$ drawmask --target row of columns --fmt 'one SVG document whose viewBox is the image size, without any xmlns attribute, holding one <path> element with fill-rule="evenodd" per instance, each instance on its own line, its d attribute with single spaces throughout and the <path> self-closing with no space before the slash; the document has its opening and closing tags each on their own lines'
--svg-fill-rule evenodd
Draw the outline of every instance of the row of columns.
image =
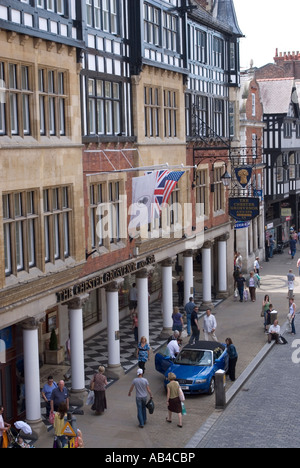
<svg viewBox="0 0 300 468">
<path fill-rule="evenodd" d="M 24 356 L 24 373 L 26 389 L 26 409 L 27 419 L 31 425 L 41 420 L 40 397 L 39 352 L 38 339 L 38 322 L 32 320 L 24 323 L 23 330 Z M 72 393 L 79 394 L 85 391 L 84 341 L 83 330 L 83 306 L 90 296 L 86 294 L 75 298 L 68 302 L 70 326 L 71 369 L 72 381 Z M 106 288 L 107 306 L 108 367 L 108 373 L 114 374 L 114 377 L 124 373 L 120 363 L 119 311 L 119 299 L 118 294 L 119 288 L 117 283 L 112 283 Z M 167 259 L 162 264 L 162 282 L 163 336 L 169 336 L 172 329 L 173 297 L 173 276 L 172 259 Z M 149 340 L 149 310 L 148 287 L 148 270 L 140 270 L 136 275 L 136 282 L 138 294 L 139 339 L 144 336 Z M 211 262 L 212 258 L 212 243 L 206 242 L 202 249 L 203 293 L 203 304 L 205 308 L 212 307 L 212 298 L 211 294 L 212 278 Z M 187 251 L 184 255 L 184 298 L 186 304 L 194 294 L 194 284 L 193 251 Z M 226 251 L 226 239 L 221 238 L 218 242 L 218 253 L 219 263 L 218 267 L 219 287 L 220 292 L 227 292 Z"/>
</svg>

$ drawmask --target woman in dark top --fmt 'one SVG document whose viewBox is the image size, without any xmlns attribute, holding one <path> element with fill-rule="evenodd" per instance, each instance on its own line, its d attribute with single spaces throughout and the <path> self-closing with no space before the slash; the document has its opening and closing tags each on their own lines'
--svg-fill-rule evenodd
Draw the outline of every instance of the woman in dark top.
<svg viewBox="0 0 300 468">
<path fill-rule="evenodd" d="M 236 366 L 238 358 L 238 354 L 236 349 L 233 343 L 231 338 L 227 338 L 225 342 L 226 342 L 227 348 L 227 352 L 229 356 L 229 365 L 228 374 L 232 382 L 236 380 L 235 374 Z"/>
</svg>

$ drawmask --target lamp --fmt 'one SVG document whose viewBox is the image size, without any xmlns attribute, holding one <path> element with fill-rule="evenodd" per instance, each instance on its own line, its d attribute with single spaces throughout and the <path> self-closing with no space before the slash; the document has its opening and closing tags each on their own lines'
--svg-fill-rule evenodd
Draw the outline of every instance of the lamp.
<svg viewBox="0 0 300 468">
<path fill-rule="evenodd" d="M 231 176 L 228 172 L 227 170 L 227 166 L 225 166 L 225 173 L 221 176 L 221 180 L 222 180 L 224 186 L 227 187 L 229 186 L 231 180 Z"/>
</svg>

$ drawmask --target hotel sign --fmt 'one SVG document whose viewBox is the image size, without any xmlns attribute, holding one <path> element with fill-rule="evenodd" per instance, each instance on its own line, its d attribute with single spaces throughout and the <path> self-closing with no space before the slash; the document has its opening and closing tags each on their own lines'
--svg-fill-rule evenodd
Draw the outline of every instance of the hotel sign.
<svg viewBox="0 0 300 468">
<path fill-rule="evenodd" d="M 260 212 L 260 202 L 259 198 L 252 198 L 242 197 L 240 198 L 229 198 L 229 215 L 236 220 L 240 222 L 250 221 L 258 216 Z"/>
<path fill-rule="evenodd" d="M 57 299 L 57 303 L 62 303 L 68 301 L 77 296 L 90 292 L 115 280 L 136 272 L 146 267 L 155 263 L 155 257 L 156 256 L 152 255 L 143 260 L 136 262 L 131 262 L 122 266 L 100 274 L 94 276 L 70 287 L 63 289 L 56 293 Z"/>
</svg>

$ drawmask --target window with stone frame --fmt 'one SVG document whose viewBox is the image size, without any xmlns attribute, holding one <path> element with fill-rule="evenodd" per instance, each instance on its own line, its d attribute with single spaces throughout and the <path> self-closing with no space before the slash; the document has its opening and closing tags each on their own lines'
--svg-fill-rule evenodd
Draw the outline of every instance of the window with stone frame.
<svg viewBox="0 0 300 468">
<path fill-rule="evenodd" d="M 7 193 L 2 196 L 3 212 L 4 245 L 5 261 L 5 272 L 6 276 L 15 275 L 24 270 L 28 272 L 32 268 L 36 266 L 36 262 L 38 245 L 38 193 L 35 189 L 31 191 L 27 191 Z"/>
<path fill-rule="evenodd" d="M 6 62 L 0 62 L 0 86 L 1 90 L 0 101 L 0 135 L 7 135 L 10 137 L 19 136 L 23 137 L 31 134 L 32 121 L 31 123 L 30 103 L 33 95 L 31 72 L 31 68 L 20 63 Z"/>
<path fill-rule="evenodd" d="M 69 186 L 62 186 L 58 187 L 53 187 L 44 189 L 43 194 L 43 208 L 44 230 L 44 255 L 45 263 L 55 263 L 56 260 L 64 260 L 71 255 L 71 246 L 72 230 L 71 232 L 72 220 L 71 187 Z"/>
<path fill-rule="evenodd" d="M 204 216 L 209 216 L 209 196 L 208 189 L 209 191 L 208 170 L 206 169 L 201 169 L 196 171 L 195 182 L 196 204 L 196 214 L 197 218 Z"/>
<path fill-rule="evenodd" d="M 125 219 L 122 210 L 123 206 L 122 201 L 122 195 L 124 192 L 123 182 L 118 180 L 114 181 L 109 181 L 98 183 L 94 183 L 90 185 L 90 246 L 92 249 L 104 247 L 107 250 L 111 250 L 112 246 L 117 244 L 123 240 L 124 224 Z"/>
<path fill-rule="evenodd" d="M 224 196 L 224 192 L 225 188 L 222 181 L 222 175 L 224 172 L 224 166 L 213 169 L 215 170 L 214 171 L 214 210 L 215 214 L 217 212 L 224 211 L 224 205 L 225 201 Z"/>
<path fill-rule="evenodd" d="M 66 102 L 67 96 L 65 93 L 65 73 L 62 71 L 44 68 L 38 70 L 38 80 L 39 102 L 40 131 L 40 135 L 44 135 L 49 137 L 54 136 L 62 136 L 66 135 Z"/>
</svg>

